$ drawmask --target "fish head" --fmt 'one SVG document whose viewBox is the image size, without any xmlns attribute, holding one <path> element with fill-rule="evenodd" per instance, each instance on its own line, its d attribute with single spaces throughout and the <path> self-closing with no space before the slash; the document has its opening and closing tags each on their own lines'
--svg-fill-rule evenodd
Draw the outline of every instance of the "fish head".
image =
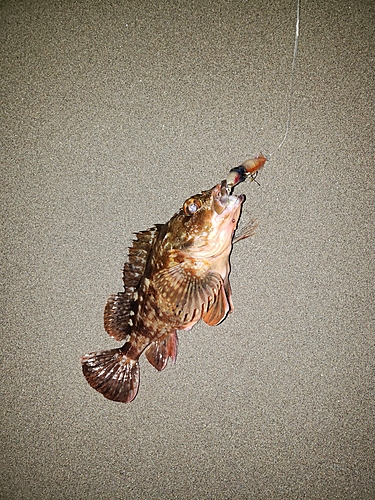
<svg viewBox="0 0 375 500">
<path fill-rule="evenodd" d="M 180 321 L 178 328 L 188 330 L 201 318 L 209 325 L 217 325 L 233 308 L 229 281 L 230 265 L 229 257 L 231 252 L 233 237 L 245 198 L 243 195 L 231 195 L 226 180 L 209 190 L 202 192 L 187 199 L 181 208 L 161 230 L 151 263 L 155 274 L 150 277 L 159 298 L 159 309 L 170 311 L 171 318 L 178 317 Z"/>
<path fill-rule="evenodd" d="M 174 242 L 173 247 L 183 250 L 193 257 L 212 258 L 225 254 L 229 256 L 234 231 L 241 213 L 242 204 L 245 199 L 245 195 L 230 195 L 226 180 L 210 189 L 187 199 L 180 210 L 171 220 L 169 226 L 169 232 Z"/>
</svg>

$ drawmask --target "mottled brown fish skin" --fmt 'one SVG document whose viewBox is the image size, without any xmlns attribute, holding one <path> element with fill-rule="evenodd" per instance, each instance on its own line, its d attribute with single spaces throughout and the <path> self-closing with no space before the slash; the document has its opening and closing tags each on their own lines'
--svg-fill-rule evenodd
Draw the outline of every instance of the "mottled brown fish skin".
<svg viewBox="0 0 375 500">
<path fill-rule="evenodd" d="M 139 385 L 139 356 L 144 352 L 149 362 L 158 370 L 164 369 L 169 359 L 174 363 L 177 355 L 177 330 L 190 330 L 201 318 L 209 325 L 219 324 L 233 308 L 229 280 L 230 265 L 229 260 L 234 232 L 239 218 L 244 196 L 229 196 L 224 180 L 223 183 L 186 200 L 182 208 L 165 224 L 137 234 L 137 238 L 129 250 L 129 258 L 124 267 L 124 291 L 109 297 L 104 314 L 104 326 L 109 335 L 120 341 L 125 339 L 125 343 L 121 348 L 87 354 L 81 358 L 83 372 L 89 384 L 107 398 L 118 402 L 131 402 L 137 394 Z"/>
</svg>

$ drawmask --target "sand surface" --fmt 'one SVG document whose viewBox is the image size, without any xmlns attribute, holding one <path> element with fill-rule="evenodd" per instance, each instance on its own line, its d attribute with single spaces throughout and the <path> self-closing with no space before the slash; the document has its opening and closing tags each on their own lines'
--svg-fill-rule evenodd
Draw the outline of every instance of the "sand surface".
<svg viewBox="0 0 375 500">
<path fill-rule="evenodd" d="M 284 135 L 294 37 L 296 4 L 293 0 L 221 1 L 5 1 L 1 2 L 0 51 L 2 66 L 2 307 L 2 456 L 1 499 L 218 499 L 374 499 L 374 185 L 374 1 L 302 0 L 299 45 L 290 133 L 283 147 L 272 156 L 259 177 L 260 185 L 245 183 L 237 191 L 247 195 L 242 224 L 255 215 L 260 223 L 256 235 L 233 248 L 231 281 L 236 312 L 215 328 L 200 323 L 190 332 L 181 332 L 177 363 L 159 373 L 142 358 L 140 394 L 130 406 L 109 402 L 89 387 L 81 373 L 79 357 L 85 353 L 118 345 L 103 330 L 102 315 L 107 296 L 122 289 L 121 270 L 134 232 L 168 220 L 187 197 L 222 180 L 230 169 L 260 152 L 272 153 Z"/>
</svg>

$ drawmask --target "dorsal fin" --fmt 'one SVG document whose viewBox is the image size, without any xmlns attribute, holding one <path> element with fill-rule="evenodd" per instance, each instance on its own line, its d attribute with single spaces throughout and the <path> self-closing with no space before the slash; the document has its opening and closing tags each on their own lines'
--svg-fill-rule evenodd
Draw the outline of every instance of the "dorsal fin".
<svg viewBox="0 0 375 500">
<path fill-rule="evenodd" d="M 144 272 L 148 256 L 151 250 L 155 240 L 160 231 L 162 225 L 158 224 L 148 230 L 135 233 L 136 238 L 132 243 L 132 245 L 129 249 L 128 260 L 125 264 L 123 270 L 123 278 L 125 290 L 133 293 L 137 287 Z"/>
<path fill-rule="evenodd" d="M 142 231 L 135 234 L 136 238 L 129 249 L 128 260 L 124 265 L 123 274 L 124 287 L 125 291 L 110 296 L 107 301 L 104 312 L 104 327 L 109 335 L 119 341 L 123 340 L 131 333 L 133 324 L 133 316 L 135 315 L 137 303 L 134 299 L 134 294 L 144 273 L 148 257 L 153 245 L 162 225 L 158 225 L 146 231 Z"/>
</svg>

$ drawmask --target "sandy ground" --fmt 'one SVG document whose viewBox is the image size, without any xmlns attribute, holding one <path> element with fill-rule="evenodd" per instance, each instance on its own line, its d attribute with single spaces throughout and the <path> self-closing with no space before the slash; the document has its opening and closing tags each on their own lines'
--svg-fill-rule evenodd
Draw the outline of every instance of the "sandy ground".
<svg viewBox="0 0 375 500">
<path fill-rule="evenodd" d="M 237 191 L 248 195 L 241 222 L 255 215 L 260 223 L 256 236 L 234 246 L 231 278 L 236 312 L 217 328 L 199 324 L 189 333 L 181 333 L 177 364 L 159 373 L 143 359 L 140 394 L 130 406 L 108 401 L 89 387 L 82 376 L 79 360 L 81 354 L 116 345 L 103 330 L 102 317 L 106 297 L 121 289 L 121 270 L 133 233 L 169 219 L 187 197 L 220 181 L 231 168 L 260 152 L 268 154 L 276 148 L 284 133 L 294 36 L 296 6 L 294 0 L 220 1 L 6 1 L 1 2 L 2 120 L 2 306 L 2 472 L 0 498 L 11 499 L 374 499 L 374 165 L 374 3 L 370 0 L 302 1 L 300 32 L 291 128 L 286 144 L 272 156 L 259 177 L 260 185 L 245 183 Z"/>
</svg>

